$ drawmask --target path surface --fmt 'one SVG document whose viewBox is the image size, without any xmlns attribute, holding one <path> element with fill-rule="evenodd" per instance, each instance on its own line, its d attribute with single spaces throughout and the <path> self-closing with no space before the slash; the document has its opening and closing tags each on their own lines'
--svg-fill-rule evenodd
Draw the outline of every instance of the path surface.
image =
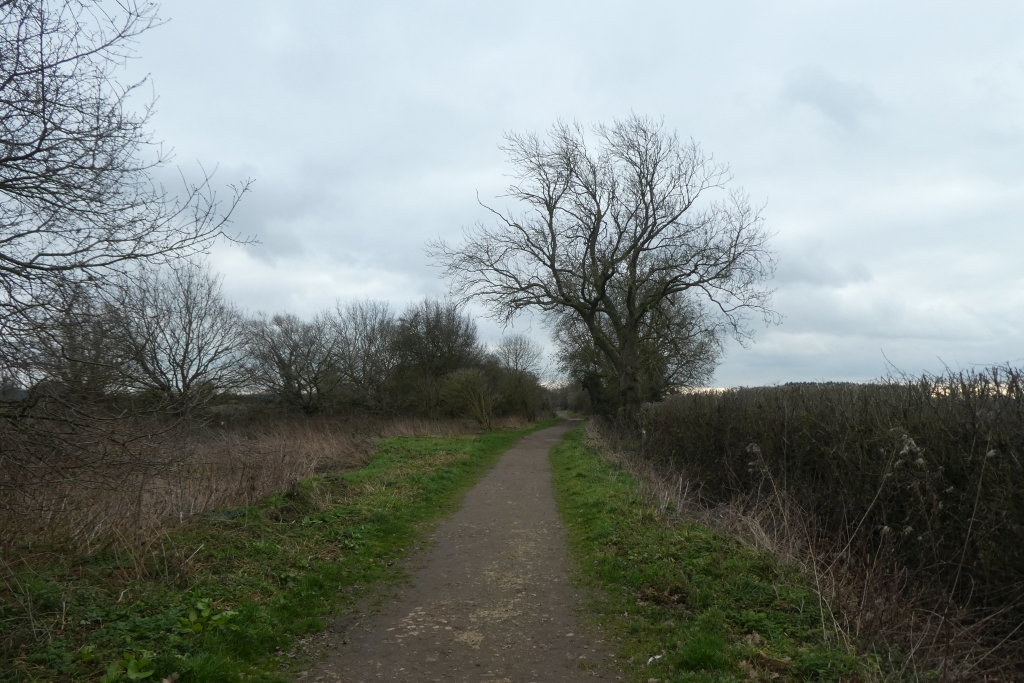
<svg viewBox="0 0 1024 683">
<path fill-rule="evenodd" d="M 603 643 L 583 634 L 572 610 L 579 598 L 569 581 L 563 531 L 554 500 L 548 452 L 575 423 L 566 422 L 522 438 L 466 497 L 464 506 L 436 530 L 432 547 L 418 556 L 412 584 L 375 614 L 330 639 L 326 658 L 300 677 L 305 681 L 338 681 L 348 683 L 387 681 L 461 681 L 507 683 L 618 680 L 603 663 Z"/>
</svg>

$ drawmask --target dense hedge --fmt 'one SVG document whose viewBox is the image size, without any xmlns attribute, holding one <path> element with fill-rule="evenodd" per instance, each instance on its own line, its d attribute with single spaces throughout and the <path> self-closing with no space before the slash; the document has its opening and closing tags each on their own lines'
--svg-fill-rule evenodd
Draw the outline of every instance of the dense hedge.
<svg viewBox="0 0 1024 683">
<path fill-rule="evenodd" d="M 916 378 L 888 378 L 872 384 L 795 384 L 682 395 L 645 411 L 645 453 L 684 471 L 701 482 L 703 494 L 717 500 L 754 495 L 774 485 L 806 511 L 820 533 L 865 562 L 880 557 L 907 568 L 917 588 L 961 607 L 981 608 L 982 612 L 1005 610 L 1007 624 L 1024 620 L 1024 377 L 1019 369 L 1005 367 Z"/>
</svg>

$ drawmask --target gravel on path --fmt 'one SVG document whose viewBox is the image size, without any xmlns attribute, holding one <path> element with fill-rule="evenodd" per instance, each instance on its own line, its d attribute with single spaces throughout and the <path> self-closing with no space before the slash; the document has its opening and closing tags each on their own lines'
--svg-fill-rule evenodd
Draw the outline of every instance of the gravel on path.
<svg viewBox="0 0 1024 683">
<path fill-rule="evenodd" d="M 435 531 L 429 548 L 416 556 L 411 585 L 382 606 L 380 613 L 367 615 L 348 629 L 328 638 L 326 656 L 298 677 L 303 681 L 366 683 L 382 681 L 471 681 L 475 683 L 531 683 L 608 680 L 620 680 L 606 647 L 595 635 L 583 632 L 574 612 L 580 597 L 570 582 L 563 528 L 555 505 L 548 453 L 576 423 L 565 421 L 521 439 L 467 495 L 464 506 Z"/>
</svg>

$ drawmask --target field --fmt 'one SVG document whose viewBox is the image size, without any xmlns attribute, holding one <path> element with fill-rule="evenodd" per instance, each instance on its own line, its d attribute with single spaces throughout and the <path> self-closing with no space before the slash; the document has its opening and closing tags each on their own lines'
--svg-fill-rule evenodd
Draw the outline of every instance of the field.
<svg viewBox="0 0 1024 683">
<path fill-rule="evenodd" d="M 8 554 L 27 543 L 69 546 L 86 553 L 98 545 L 144 546 L 191 518 L 216 509 L 252 505 L 315 474 L 346 471 L 365 465 L 379 438 L 428 435 L 451 436 L 479 433 L 480 427 L 468 421 L 336 415 L 305 416 L 288 412 L 266 413 L 255 411 L 220 415 L 210 424 L 196 426 L 183 423 L 136 449 L 135 460 L 126 462 L 111 458 L 79 464 L 70 458 L 56 459 L 57 465 L 28 471 L 31 481 L 5 479 L 0 486 L 0 546 Z M 523 419 L 505 418 L 497 426 L 526 426 Z"/>
</svg>

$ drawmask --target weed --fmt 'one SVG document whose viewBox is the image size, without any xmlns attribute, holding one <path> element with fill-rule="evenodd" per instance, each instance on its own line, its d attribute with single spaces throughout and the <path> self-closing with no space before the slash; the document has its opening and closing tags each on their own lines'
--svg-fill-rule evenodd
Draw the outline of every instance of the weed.
<svg viewBox="0 0 1024 683">
<path fill-rule="evenodd" d="M 126 680 L 131 681 L 141 680 L 151 677 L 155 672 L 153 665 L 153 653 L 148 651 L 142 651 L 138 653 L 124 652 L 121 658 L 111 663 L 106 672 L 100 679 L 100 683 L 112 683 L 116 681 Z"/>
<path fill-rule="evenodd" d="M 213 628 L 220 628 L 226 624 L 239 613 L 231 610 L 216 612 L 212 599 L 204 598 L 196 601 L 195 605 L 189 610 L 186 616 L 179 619 L 181 631 L 187 634 L 197 634 Z"/>
</svg>

